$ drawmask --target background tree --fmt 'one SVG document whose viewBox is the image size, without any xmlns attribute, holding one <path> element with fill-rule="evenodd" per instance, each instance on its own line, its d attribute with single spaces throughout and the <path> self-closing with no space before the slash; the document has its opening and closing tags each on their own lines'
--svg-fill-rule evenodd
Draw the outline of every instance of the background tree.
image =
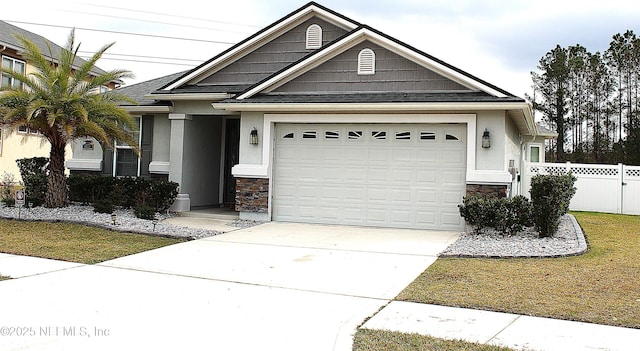
<svg viewBox="0 0 640 351">
<path fill-rule="evenodd" d="M 114 43 L 104 46 L 86 61 L 77 59 L 77 55 L 80 45 L 75 45 L 75 31 L 71 31 L 67 44 L 55 56 L 48 42 L 49 57 L 45 56 L 35 44 L 26 37 L 15 36 L 23 47 L 22 55 L 35 70 L 34 73 L 24 74 L 3 68 L 1 73 L 10 75 L 16 80 L 23 83 L 23 87 L 3 87 L 4 92 L 0 93 L 0 125 L 14 131 L 20 127 L 26 127 L 43 135 L 51 145 L 49 161 L 47 168 L 47 189 L 45 197 L 45 207 L 61 207 L 67 204 L 67 193 L 64 162 L 65 158 L 65 147 L 76 138 L 90 136 L 107 145 L 111 145 L 113 140 L 126 143 L 137 149 L 137 142 L 133 137 L 133 133 L 137 128 L 133 118 L 123 109 L 118 106 L 123 102 L 134 102 L 117 92 L 99 93 L 100 89 L 111 82 L 132 76 L 131 72 L 124 70 L 114 70 L 96 75 L 95 64 Z"/>
<path fill-rule="evenodd" d="M 532 101 L 535 110 L 543 112 L 543 121 L 560 135 L 555 146 L 548 156 L 548 160 L 583 162 L 640 164 L 640 39 L 629 29 L 622 34 L 614 35 L 608 49 L 604 52 L 591 53 L 584 47 L 579 44 L 565 48 L 557 46 L 540 59 L 537 72 L 531 72 L 535 99 L 528 97 Z"/>
<path fill-rule="evenodd" d="M 534 109 L 538 110 L 543 112 L 543 118 L 558 134 L 556 142 L 555 158 L 560 161 L 564 160 L 565 139 L 567 130 L 568 99 L 569 79 L 568 51 L 558 45 L 539 60 L 538 68 L 542 73 L 532 72 L 532 77 L 534 85 L 534 91 L 540 93 L 542 98 L 541 102 L 533 101 Z"/>
</svg>

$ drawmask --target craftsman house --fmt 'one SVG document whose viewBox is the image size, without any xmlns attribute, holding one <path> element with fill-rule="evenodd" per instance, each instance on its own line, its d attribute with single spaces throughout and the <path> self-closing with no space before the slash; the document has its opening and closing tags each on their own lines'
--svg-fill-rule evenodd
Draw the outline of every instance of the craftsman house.
<svg viewBox="0 0 640 351">
<path fill-rule="evenodd" d="M 126 108 L 140 119 L 142 156 L 139 160 L 124 144 L 114 151 L 104 152 L 90 140 L 78 141 L 68 166 L 72 169 L 119 175 L 131 175 L 167 178 L 180 184 L 180 194 L 173 208 L 177 210 L 232 204 L 243 218 L 251 219 L 389 227 L 458 230 L 465 225 L 456 208 L 465 194 L 481 191 L 512 195 L 519 193 L 518 172 L 524 159 L 543 161 L 543 140 L 551 134 L 538 132 L 530 107 L 523 99 L 372 28 L 311 2 L 191 70 L 121 89 L 140 103 Z"/>
</svg>

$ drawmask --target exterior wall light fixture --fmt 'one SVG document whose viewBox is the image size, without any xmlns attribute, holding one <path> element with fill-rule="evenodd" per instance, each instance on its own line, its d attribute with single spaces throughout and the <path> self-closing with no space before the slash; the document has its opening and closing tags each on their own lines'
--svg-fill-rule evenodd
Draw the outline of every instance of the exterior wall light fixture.
<svg viewBox="0 0 640 351">
<path fill-rule="evenodd" d="M 487 128 L 486 130 L 486 127 L 482 137 L 482 148 L 490 148 L 490 134 Z"/>
<path fill-rule="evenodd" d="M 252 145 L 257 145 L 258 143 L 258 131 L 255 127 L 251 130 L 249 138 L 249 144 Z"/>
</svg>

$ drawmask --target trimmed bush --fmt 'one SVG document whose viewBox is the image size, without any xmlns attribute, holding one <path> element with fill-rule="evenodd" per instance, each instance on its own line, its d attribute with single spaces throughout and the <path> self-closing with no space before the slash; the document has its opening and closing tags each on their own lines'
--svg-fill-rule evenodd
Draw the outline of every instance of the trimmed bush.
<svg viewBox="0 0 640 351">
<path fill-rule="evenodd" d="M 105 199 L 97 201 L 93 206 L 94 208 L 94 212 L 99 213 L 104 213 L 108 214 L 113 213 L 114 208 L 112 202 L 108 200 Z"/>
<path fill-rule="evenodd" d="M 155 215 L 156 211 L 152 207 L 145 205 L 134 206 L 134 212 L 135 216 L 142 219 L 151 220 L 155 219 Z"/>
<path fill-rule="evenodd" d="M 49 162 L 49 159 L 45 157 L 34 157 L 32 158 L 25 158 L 16 160 L 23 182 L 25 186 L 26 200 L 27 203 L 33 203 L 33 206 L 40 206 L 44 204 L 45 194 L 47 190 L 47 166 Z"/>
<path fill-rule="evenodd" d="M 531 225 L 531 204 L 525 196 L 517 196 L 513 198 L 501 198 L 481 196 L 468 196 L 463 198 L 463 204 L 458 206 L 461 215 L 469 225 L 473 227 L 474 232 L 481 233 L 488 228 L 492 228 L 506 234 L 513 234 L 518 232 Z"/>
<path fill-rule="evenodd" d="M 178 193 L 178 184 L 174 182 L 127 177 L 121 178 L 105 177 L 89 175 L 73 175 L 68 178 L 69 192 L 69 197 L 71 201 L 81 202 L 85 204 L 94 204 L 101 200 L 109 200 L 113 206 L 132 208 L 137 206 L 144 205 L 151 207 L 156 212 L 164 211 L 169 208 L 174 201 Z"/>
<path fill-rule="evenodd" d="M 533 220 L 540 237 L 549 237 L 555 234 L 558 228 L 561 217 L 568 212 L 571 199 L 576 191 L 574 185 L 577 178 L 570 173 L 565 175 L 538 175 L 533 177 L 531 181 L 531 188 L 530 192 L 533 205 Z"/>
</svg>

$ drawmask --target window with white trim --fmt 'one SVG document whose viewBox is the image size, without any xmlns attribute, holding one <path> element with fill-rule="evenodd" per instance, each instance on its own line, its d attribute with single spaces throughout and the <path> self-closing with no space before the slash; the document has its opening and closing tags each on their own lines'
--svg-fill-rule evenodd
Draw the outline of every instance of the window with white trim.
<svg viewBox="0 0 640 351">
<path fill-rule="evenodd" d="M 368 48 L 364 48 L 366 49 L 361 50 L 358 56 L 358 75 L 371 75 L 375 74 L 375 55 L 374 51 Z"/>
<path fill-rule="evenodd" d="M 537 163 L 541 162 L 541 150 L 542 148 L 540 144 L 530 144 L 529 147 L 529 162 Z"/>
<path fill-rule="evenodd" d="M 123 177 L 128 176 L 135 177 L 140 175 L 140 159 L 136 153 L 132 146 L 116 141 L 114 142 L 113 175 L 117 177 Z M 140 147 L 141 139 L 142 117 L 134 117 L 138 126 L 138 131 L 134 132 L 133 138 L 138 141 L 138 147 Z M 124 130 L 130 131 L 126 126 Z"/>
<path fill-rule="evenodd" d="M 316 49 L 321 48 L 322 44 L 322 28 L 316 24 L 312 24 L 307 28 L 306 35 L 306 49 Z"/>
<path fill-rule="evenodd" d="M 6 56 L 2 56 L 2 67 L 17 72 L 24 74 L 26 67 L 26 63 L 23 61 L 15 59 L 11 57 Z M 2 87 L 6 87 L 10 86 L 17 89 L 22 87 L 22 82 L 16 80 L 10 75 L 2 73 L 1 84 Z"/>
</svg>

